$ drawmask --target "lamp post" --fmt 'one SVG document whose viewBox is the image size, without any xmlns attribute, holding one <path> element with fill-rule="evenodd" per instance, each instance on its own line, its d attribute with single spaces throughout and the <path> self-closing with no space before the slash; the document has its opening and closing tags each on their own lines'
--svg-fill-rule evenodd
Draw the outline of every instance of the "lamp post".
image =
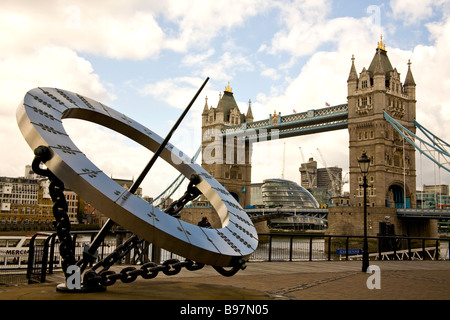
<svg viewBox="0 0 450 320">
<path fill-rule="evenodd" d="M 359 167 L 363 176 L 363 184 L 361 185 L 363 188 L 363 197 L 364 219 L 364 230 L 363 249 L 362 272 L 366 272 L 369 266 L 368 242 L 367 235 L 367 208 L 366 204 L 367 198 L 367 186 L 368 188 L 367 179 L 367 174 L 369 170 L 370 160 L 367 156 L 365 150 L 361 156 L 358 160 Z"/>
</svg>

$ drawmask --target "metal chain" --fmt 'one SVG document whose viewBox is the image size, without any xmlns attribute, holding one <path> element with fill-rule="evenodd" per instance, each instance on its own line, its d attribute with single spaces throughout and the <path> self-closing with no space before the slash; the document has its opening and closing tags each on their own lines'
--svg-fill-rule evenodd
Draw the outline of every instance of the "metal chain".
<svg viewBox="0 0 450 320">
<path fill-rule="evenodd" d="M 53 202 L 53 213 L 55 220 L 54 225 L 55 223 L 56 230 L 60 243 L 60 254 L 62 258 L 62 267 L 65 275 L 68 266 L 73 265 L 76 263 L 72 239 L 70 233 L 71 227 L 69 217 L 67 213 L 68 207 L 64 193 L 64 183 L 60 180 L 49 170 L 40 168 L 40 164 L 45 162 L 51 159 L 52 155 L 51 149 L 45 146 L 40 146 L 34 150 L 35 157 L 32 163 L 32 168 L 35 173 L 42 176 L 48 177 L 50 182 L 49 189 L 50 195 Z"/>
<path fill-rule="evenodd" d="M 204 264 L 198 264 L 190 260 L 186 260 L 182 263 L 177 259 L 170 259 L 165 261 L 161 264 L 157 264 L 153 262 L 148 262 L 142 265 L 139 269 L 135 267 L 126 267 L 117 273 L 111 270 L 105 269 L 97 273 L 92 269 L 86 272 L 83 278 L 83 285 L 87 287 L 98 286 L 110 286 L 116 283 L 117 279 L 125 283 L 129 283 L 135 281 L 139 275 L 140 276 L 145 279 L 151 279 L 156 277 L 161 270 L 165 275 L 169 276 L 178 274 L 184 266 L 188 271 L 194 271 L 203 268 Z"/>
<path fill-rule="evenodd" d="M 198 197 L 201 193 L 199 189 L 194 186 L 200 182 L 200 178 L 198 175 L 194 174 L 190 176 L 190 182 L 185 193 L 184 194 L 181 198 L 173 202 L 172 203 L 166 210 L 165 208 L 165 213 L 170 214 L 168 215 L 174 216 L 178 214 L 184 207 L 188 202 L 193 200 Z"/>
</svg>

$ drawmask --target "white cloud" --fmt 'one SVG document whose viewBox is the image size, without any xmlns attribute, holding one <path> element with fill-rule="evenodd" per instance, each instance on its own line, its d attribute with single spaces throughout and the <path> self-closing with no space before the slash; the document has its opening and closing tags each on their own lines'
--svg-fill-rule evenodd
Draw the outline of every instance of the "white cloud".
<svg viewBox="0 0 450 320">
<path fill-rule="evenodd" d="M 141 95 L 150 95 L 161 101 L 165 102 L 169 105 L 184 110 L 193 97 L 195 93 L 200 87 L 205 80 L 197 77 L 180 77 L 178 78 L 170 78 L 158 82 L 145 85 L 140 90 Z M 196 101 L 196 105 L 200 102 Z"/>
<path fill-rule="evenodd" d="M 281 77 L 277 70 L 273 68 L 266 68 L 268 69 L 264 69 L 261 73 L 262 76 L 268 77 L 274 80 L 276 80 L 280 78 Z"/>
<path fill-rule="evenodd" d="M 355 53 L 357 73 L 361 72 L 363 67 L 368 67 L 374 55 L 379 35 L 383 30 L 381 26 L 375 26 L 368 24 L 370 17 L 363 17 L 359 19 L 345 17 L 326 20 L 318 13 L 316 21 L 295 25 L 276 34 L 268 51 L 272 53 L 287 51 L 293 56 L 311 55 L 297 76 L 286 80 L 285 85 L 273 86 L 270 92 L 259 94 L 253 112 L 256 120 L 266 118 L 275 110 L 283 115 L 293 113 L 293 109 L 300 112 L 324 107 L 325 101 L 333 105 L 347 102 L 347 79 L 351 64 L 350 57 Z M 450 141 L 450 135 L 446 132 L 444 123 L 450 119 L 450 101 L 448 95 L 450 88 L 450 77 L 447 73 L 450 31 L 450 19 L 445 14 L 443 21 L 427 24 L 433 44 L 429 46 L 418 45 L 410 51 L 389 47 L 389 37 L 385 42 L 392 65 L 399 70 L 403 82 L 406 75 L 408 58 L 412 60 L 412 70 L 417 86 L 417 120 L 446 141 Z M 298 181 L 299 177 L 298 168 L 300 161 L 298 147 L 302 146 L 306 157 L 313 156 L 319 163 L 317 148 L 321 149 L 328 165 L 340 165 L 344 170 L 348 170 L 348 133 L 344 130 L 340 131 L 287 139 L 287 159 L 291 161 L 285 170 L 293 180 Z M 260 166 L 254 166 L 253 177 L 256 181 L 267 176 L 267 170 L 271 167 L 269 162 Z M 279 155 L 282 150 L 279 142 L 272 152 L 264 149 L 262 145 L 255 148 L 255 156 L 265 159 L 264 155 L 268 153 Z M 335 44 L 335 50 L 318 52 L 315 50 L 327 41 Z M 281 173 L 281 162 L 279 158 L 274 174 L 279 177 Z M 293 24 L 301 14 L 297 10 L 291 14 Z M 428 178 L 433 177 L 433 173 L 426 172 L 422 175 Z M 432 170 L 433 166 L 428 161 L 427 170 Z M 303 28 L 309 28 L 312 32 L 304 32 Z M 428 180 L 429 185 L 437 182 Z"/>
<path fill-rule="evenodd" d="M 390 4 L 394 17 L 398 19 L 402 19 L 405 25 L 409 25 L 417 23 L 432 16 L 433 10 L 432 6 L 435 1 L 431 0 L 413 1 L 415 0 L 392 0 Z"/>
<path fill-rule="evenodd" d="M 249 0 L 244 1 L 240 0 L 218 1 L 201 0 L 193 1 L 183 1 L 175 0 L 167 2 L 162 12 L 167 19 L 176 23 L 177 27 L 168 37 L 165 43 L 165 47 L 175 51 L 184 52 L 193 47 L 200 48 L 207 48 L 209 44 L 210 40 L 220 35 L 222 30 L 229 30 L 244 23 L 249 18 L 267 9 L 271 1 Z"/>
<path fill-rule="evenodd" d="M 7 51 L 0 55 L 0 72 L 2 76 L 0 80 L 0 88 L 2 88 L 2 100 L 0 104 L 0 113 L 3 123 L 1 133 L 2 147 L 14 156 L 14 162 L 1 168 L 0 175 L 13 175 L 19 176 L 23 175 L 23 168 L 17 168 L 17 163 L 29 164 L 32 160 L 32 152 L 20 136 L 15 117 L 15 111 L 27 91 L 36 87 L 43 87 L 48 86 L 62 88 L 70 88 L 74 91 L 104 101 L 112 101 L 115 97 L 108 93 L 100 82 L 98 76 L 93 71 L 91 64 L 84 59 L 79 57 L 70 49 L 52 46 L 54 47 L 41 47 L 27 54 L 23 53 L 10 55 Z M 18 137 L 18 139 L 11 139 L 11 137 Z"/>
</svg>

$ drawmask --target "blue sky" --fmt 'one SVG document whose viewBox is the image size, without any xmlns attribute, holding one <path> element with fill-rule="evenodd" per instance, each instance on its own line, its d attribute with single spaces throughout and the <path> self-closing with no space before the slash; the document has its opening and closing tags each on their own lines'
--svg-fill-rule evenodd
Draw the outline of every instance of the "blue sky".
<svg viewBox="0 0 450 320">
<path fill-rule="evenodd" d="M 393 66 L 397 68 L 404 80 L 409 58 L 417 85 L 417 120 L 446 141 L 450 141 L 450 134 L 445 129 L 450 117 L 450 81 L 448 55 L 450 51 L 450 1 L 439 0 L 348 1 L 307 0 L 291 1 L 259 0 L 199 1 L 35 1 L 4 1 L 0 3 L 1 50 L 0 55 L 1 88 L 0 117 L 0 138 L 9 155 L 1 159 L 0 176 L 22 176 L 25 165 L 31 163 L 33 154 L 22 137 L 15 120 L 16 107 L 27 91 L 38 86 L 51 86 L 77 92 L 97 100 L 140 122 L 164 137 L 206 77 L 211 77 L 209 82 L 173 139 L 174 145 L 192 155 L 200 143 L 201 112 L 207 95 L 209 106 L 216 107 L 219 95 L 229 82 L 242 113 L 246 112 L 250 98 L 255 121 L 266 118 L 275 110 L 284 114 L 325 107 L 325 101 L 332 105 L 346 103 L 346 82 L 354 53 L 357 72 L 369 66 L 381 34 Z M 285 178 L 299 182 L 298 167 L 302 161 L 299 150 L 301 146 L 306 158 L 312 156 L 320 161 L 317 147 L 321 150 L 327 164 L 348 170 L 348 134 L 344 131 L 287 139 L 271 145 L 262 143 L 254 148 L 253 182 L 280 176 L 283 160 L 280 156 L 268 164 L 264 153 L 271 152 L 281 154 L 286 142 Z M 75 120 L 67 120 L 67 129 L 76 144 L 106 173 L 119 178 L 135 178 L 150 158 L 150 154 L 135 144 L 102 128 Z M 144 194 L 154 195 L 166 187 L 178 173 L 170 171 L 162 162 L 143 183 Z M 417 185 L 438 183 L 432 174 L 422 174 Z M 450 183 L 447 173 L 442 172 L 440 183 Z"/>
</svg>

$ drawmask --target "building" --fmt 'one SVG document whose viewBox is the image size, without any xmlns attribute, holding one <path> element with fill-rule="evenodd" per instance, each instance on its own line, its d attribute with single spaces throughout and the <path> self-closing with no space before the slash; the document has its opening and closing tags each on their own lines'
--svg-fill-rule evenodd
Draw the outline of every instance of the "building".
<svg viewBox="0 0 450 320">
<path fill-rule="evenodd" d="M 250 198 L 250 205 L 253 206 L 264 206 L 263 198 L 262 194 L 262 190 L 261 190 L 263 183 L 253 183 L 250 188 L 251 197 Z"/>
<path fill-rule="evenodd" d="M 244 123 L 248 123 L 253 122 L 253 118 L 250 100 L 246 115 L 240 112 L 239 108 L 234 98 L 232 90 L 228 83 L 223 94 L 219 93 L 219 101 L 216 108 L 208 106 L 208 98 L 206 97 L 205 105 L 202 114 L 202 167 L 227 189 L 240 204 L 244 208 L 250 204 L 250 192 L 247 192 L 246 188 L 251 185 L 251 149 L 248 142 L 243 142 L 237 137 L 222 138 L 221 131 L 223 127 L 238 126 Z"/>
<path fill-rule="evenodd" d="M 362 178 L 358 164 L 358 160 L 364 151 L 371 160 L 367 183 L 371 186 L 368 196 L 368 206 L 383 207 L 412 207 L 416 207 L 416 182 L 415 147 L 404 141 L 401 136 L 384 117 L 384 111 L 410 131 L 415 133 L 416 100 L 416 86 L 411 69 L 411 63 L 408 61 L 408 69 L 403 84 L 400 78 L 400 74 L 391 64 L 384 44 L 381 40 L 376 48 L 375 54 L 368 69 L 363 68 L 358 77 L 355 65 L 355 60 L 353 56 L 348 81 L 348 121 L 349 143 L 350 195 L 351 206 L 363 206 L 363 197 Z"/>
<path fill-rule="evenodd" d="M 317 162 L 311 157 L 306 163 L 302 163 L 298 170 L 301 174 L 301 186 L 305 188 L 314 195 L 315 199 L 323 206 L 328 206 L 331 202 L 331 198 L 342 196 L 342 188 L 343 184 L 342 177 L 342 168 L 336 167 L 317 168 Z"/>
<path fill-rule="evenodd" d="M 264 207 L 282 207 L 305 208 L 318 208 L 319 204 L 310 192 L 292 181 L 281 179 L 265 179 L 261 187 L 261 190 Z"/>
<path fill-rule="evenodd" d="M 53 204 L 48 192 L 48 185 L 45 180 L 30 179 L 23 177 L 18 178 L 4 177 L 0 177 L 0 229 L 5 230 L 10 229 L 41 228 L 45 229 L 54 219 L 52 209 Z"/>
<path fill-rule="evenodd" d="M 292 181 L 281 179 L 265 179 L 260 188 L 264 206 L 269 208 L 273 207 L 292 208 L 298 209 L 301 208 L 318 208 L 319 204 L 311 193 L 303 187 Z M 314 229 L 318 230 L 324 229 L 326 225 L 324 220 L 305 216 L 300 214 L 282 218 L 272 219 L 269 222 L 272 229 L 294 229 L 299 230 Z"/>
<path fill-rule="evenodd" d="M 65 197 L 68 208 L 67 214 L 71 223 L 79 223 L 81 218 L 79 218 L 79 198 L 78 194 L 71 190 L 66 189 L 64 192 Z"/>
<path fill-rule="evenodd" d="M 450 202 L 449 185 L 423 185 L 423 191 L 417 191 L 417 207 L 425 209 L 450 209 Z"/>
<path fill-rule="evenodd" d="M 423 188 L 423 193 L 431 194 L 444 195 L 448 196 L 449 194 L 449 186 L 447 185 L 424 185 Z"/>
<path fill-rule="evenodd" d="M 40 176 L 34 173 L 30 165 L 25 166 L 25 176 L 17 178 L 5 177 L 0 177 L 0 230 L 19 229 L 23 229 L 48 230 L 52 228 L 52 224 L 54 220 L 53 211 L 53 202 L 51 198 L 49 190 L 50 182 L 47 177 Z M 76 192 L 66 188 L 64 193 L 68 208 L 67 212 L 69 219 L 72 224 L 83 223 L 103 225 L 108 218 L 80 198 Z M 120 185 L 127 189 L 131 187 L 134 181 L 125 179 L 112 179 Z M 142 197 L 142 188 L 136 189 L 136 195 Z"/>
</svg>

